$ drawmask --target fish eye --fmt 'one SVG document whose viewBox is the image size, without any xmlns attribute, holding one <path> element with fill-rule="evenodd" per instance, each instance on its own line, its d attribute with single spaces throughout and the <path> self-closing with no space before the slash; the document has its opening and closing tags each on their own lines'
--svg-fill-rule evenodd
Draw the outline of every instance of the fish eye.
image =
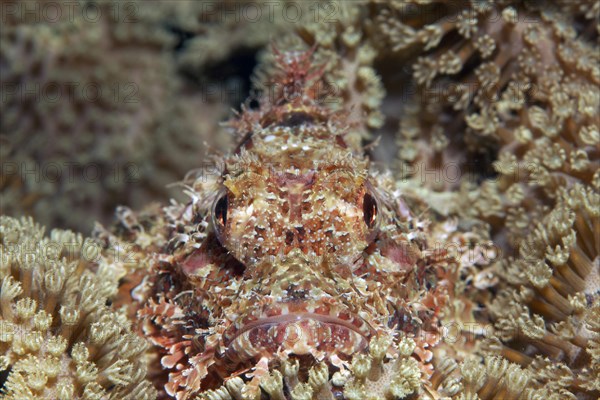
<svg viewBox="0 0 600 400">
<path fill-rule="evenodd" d="M 228 194 L 224 193 L 218 197 L 214 205 L 212 212 L 212 219 L 214 227 L 219 237 L 221 236 L 226 225 L 227 221 L 229 201 Z"/>
<path fill-rule="evenodd" d="M 376 226 L 378 211 L 378 207 L 377 202 L 373 196 L 369 193 L 365 193 L 363 200 L 363 215 L 364 221 L 368 228 L 371 229 Z"/>
</svg>

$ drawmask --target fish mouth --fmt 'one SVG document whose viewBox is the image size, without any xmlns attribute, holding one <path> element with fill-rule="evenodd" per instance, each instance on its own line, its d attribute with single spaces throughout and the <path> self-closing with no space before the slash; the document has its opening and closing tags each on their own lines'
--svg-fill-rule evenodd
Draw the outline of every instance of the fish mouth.
<svg viewBox="0 0 600 400">
<path fill-rule="evenodd" d="M 324 354 L 337 354 L 350 356 L 355 353 L 363 350 L 368 346 L 369 338 L 375 334 L 375 330 L 363 319 L 357 315 L 349 312 L 331 313 L 322 313 L 311 311 L 289 312 L 273 307 L 262 311 L 261 316 L 254 318 L 248 315 L 235 322 L 224 334 L 226 353 L 231 360 L 242 361 L 261 356 L 267 356 L 271 357 L 281 352 L 299 355 L 311 354 L 317 356 Z M 273 312 L 281 312 L 274 316 Z"/>
<path fill-rule="evenodd" d="M 369 338 L 372 332 L 367 332 L 347 321 L 339 318 L 328 315 L 324 315 L 313 313 L 305 312 L 303 313 L 295 313 L 262 318 L 247 324 L 242 327 L 242 329 L 238 330 L 236 336 L 238 336 L 248 331 L 257 327 L 271 325 L 278 325 L 296 322 L 303 320 L 314 320 L 325 324 L 334 325 L 349 329 L 353 331 L 367 339 Z"/>
</svg>

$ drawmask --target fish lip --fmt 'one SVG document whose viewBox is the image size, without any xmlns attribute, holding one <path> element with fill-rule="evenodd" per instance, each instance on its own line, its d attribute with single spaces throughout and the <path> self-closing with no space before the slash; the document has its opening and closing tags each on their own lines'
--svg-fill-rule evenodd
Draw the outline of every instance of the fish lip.
<svg viewBox="0 0 600 400">
<path fill-rule="evenodd" d="M 369 333 L 362 332 L 359 328 L 348 322 L 335 316 L 320 314 L 312 312 L 295 312 L 282 315 L 277 315 L 269 317 L 260 318 L 254 321 L 249 322 L 238 329 L 233 330 L 233 334 L 227 341 L 227 345 L 235 340 L 246 332 L 261 326 L 270 325 L 277 325 L 311 319 L 322 323 L 340 326 L 350 330 L 358 334 L 368 341 L 371 336 L 375 334 L 375 330 L 362 318 L 356 314 L 352 314 L 353 317 L 362 321 L 369 329 Z"/>
</svg>

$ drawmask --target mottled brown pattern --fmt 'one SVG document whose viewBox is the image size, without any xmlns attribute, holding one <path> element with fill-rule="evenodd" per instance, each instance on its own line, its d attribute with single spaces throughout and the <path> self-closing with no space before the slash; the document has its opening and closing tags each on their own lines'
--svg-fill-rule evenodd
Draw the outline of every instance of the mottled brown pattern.
<svg viewBox="0 0 600 400">
<path fill-rule="evenodd" d="M 279 75 L 272 76 L 274 91 L 256 110 L 245 110 L 231 124 L 241 143 L 221 161 L 221 173 L 217 176 L 200 175 L 191 185 L 192 203 L 164 209 L 169 246 L 155 257 L 152 275 L 136 290 L 142 295 L 145 334 L 162 350 L 161 363 L 165 376 L 165 395 L 187 400 L 200 393 L 209 398 L 259 398 L 267 393 L 273 398 L 297 398 L 319 394 L 320 398 L 354 398 L 363 360 L 374 360 L 373 372 L 375 379 L 385 363 L 389 377 L 412 376 L 411 380 L 385 380 L 380 393 L 416 393 L 421 380 L 431 375 L 429 346 L 436 343 L 422 331 L 436 332 L 438 312 L 445 301 L 446 287 L 442 276 L 449 257 L 429 251 L 422 232 L 428 227 L 411 214 L 401 198 L 385 192 L 386 178 L 372 170 L 361 146 L 353 146 L 352 129 L 345 122 L 345 112 L 334 113 L 324 106 L 314 87 L 322 83 L 321 68 L 311 66 L 312 50 L 305 53 L 278 53 Z M 320 385 L 300 382 L 318 372 L 322 375 Z M 412 374 L 394 370 L 403 364 Z M 282 372 L 294 377 L 280 382 Z"/>
</svg>

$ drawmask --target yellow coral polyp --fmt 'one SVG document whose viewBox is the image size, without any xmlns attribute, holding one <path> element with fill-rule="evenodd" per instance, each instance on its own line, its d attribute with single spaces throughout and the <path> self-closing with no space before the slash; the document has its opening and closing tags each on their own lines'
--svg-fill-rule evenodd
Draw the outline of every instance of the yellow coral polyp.
<svg viewBox="0 0 600 400">
<path fill-rule="evenodd" d="M 117 353 L 119 338 L 128 336 L 129 326 L 118 326 L 119 315 L 104 305 L 107 300 L 101 293 L 107 285 L 117 285 L 109 276 L 96 275 L 89 270 L 80 269 L 78 273 L 59 280 L 64 282 L 60 289 L 47 292 L 44 278 L 49 271 L 64 271 L 71 268 L 64 265 L 69 262 L 66 258 L 59 262 L 45 260 L 42 253 L 49 243 L 42 230 L 29 219 L 19 220 L 3 216 L 0 219 L 0 244 L 3 255 L 27 243 L 27 252 L 38 261 L 22 267 L 27 258 L 15 253 L 11 254 L 10 262 L 2 265 L 0 271 L 2 304 L 0 346 L 4 353 L 2 367 L 9 373 L 1 393 L 4 399 L 19 399 L 39 397 L 62 399 L 98 399 L 119 393 L 120 399 L 155 399 L 156 393 L 151 384 L 145 380 L 146 367 L 139 351 L 131 356 Z M 82 243 L 82 239 L 67 231 L 52 231 L 51 236 L 65 241 L 52 242 L 52 247 Z M 108 330 L 113 336 L 105 335 L 102 341 L 94 340 L 98 335 L 94 333 L 94 319 L 104 320 L 104 331 Z M 94 317 L 83 321 L 78 307 Z M 104 356 L 90 361 L 90 351 Z M 89 292 L 91 288 L 100 288 L 100 293 Z M 78 296 L 83 301 L 78 305 L 74 302 Z M 47 303 L 46 298 L 53 298 L 52 302 Z M 143 373 L 133 374 L 134 369 Z"/>
</svg>

